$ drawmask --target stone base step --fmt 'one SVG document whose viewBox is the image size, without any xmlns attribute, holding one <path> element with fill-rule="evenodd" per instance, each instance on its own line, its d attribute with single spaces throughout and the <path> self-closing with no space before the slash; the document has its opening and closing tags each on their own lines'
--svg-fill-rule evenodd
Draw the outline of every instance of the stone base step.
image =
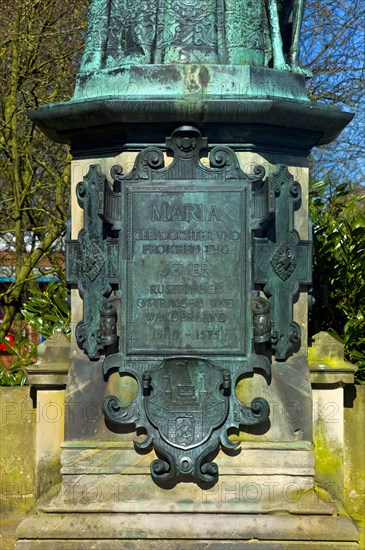
<svg viewBox="0 0 365 550">
<path fill-rule="evenodd" d="M 340 514 L 331 516 L 280 514 L 167 514 L 102 514 L 98 513 L 80 514 L 50 514 L 40 513 L 26 518 L 18 528 L 16 550 L 85 550 L 103 549 L 154 550 L 191 550 L 196 548 L 214 550 L 232 548 L 248 548 L 277 550 L 285 548 L 298 549 L 359 550 L 357 529 L 348 516 Z"/>
</svg>

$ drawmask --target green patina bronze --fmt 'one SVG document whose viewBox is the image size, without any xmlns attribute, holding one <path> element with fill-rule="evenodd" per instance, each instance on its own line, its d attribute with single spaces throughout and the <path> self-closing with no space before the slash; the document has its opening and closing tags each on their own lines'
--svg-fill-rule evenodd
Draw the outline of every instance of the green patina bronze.
<svg viewBox="0 0 365 550">
<path fill-rule="evenodd" d="M 311 147 L 332 141 L 353 116 L 330 106 L 312 104 L 307 97 L 305 83 L 306 71 L 299 66 L 299 41 L 305 0 L 137 0 L 92 0 L 85 49 L 73 96 L 68 102 L 43 106 L 28 113 L 30 117 L 52 140 L 71 144 L 74 155 L 80 154 L 94 157 L 101 153 L 113 154 L 120 151 L 121 143 L 135 144 L 136 148 L 163 142 L 166 135 L 181 124 L 197 125 L 215 143 L 238 144 L 248 150 L 254 145 L 275 151 L 306 155 Z"/>
<path fill-rule="evenodd" d="M 201 96 L 217 98 L 222 94 L 235 97 L 258 97 L 266 95 L 306 100 L 304 81 L 293 78 L 290 73 L 306 74 L 299 66 L 299 39 L 305 0 L 286 1 L 272 0 L 250 2 L 243 0 L 202 0 L 196 3 L 189 0 L 148 0 L 140 1 L 118 0 L 93 0 L 91 4 L 86 44 L 73 100 L 110 96 L 124 97 L 133 103 L 141 98 L 182 98 L 189 94 L 192 106 Z M 286 76 L 281 78 L 264 74 L 267 68 L 286 72 Z M 247 68 L 253 70 L 252 74 L 247 74 Z"/>
<path fill-rule="evenodd" d="M 113 69 L 124 66 L 140 64 L 219 64 L 269 66 L 282 70 L 301 71 L 298 63 L 299 51 L 299 38 L 304 8 L 304 0 L 260 0 L 255 2 L 244 0 L 202 0 L 198 1 L 184 0 L 92 0 L 90 10 L 86 46 L 81 68 L 81 72 L 94 72 L 104 69 Z"/>
<path fill-rule="evenodd" d="M 306 156 L 312 147 L 328 143 L 336 137 L 353 116 L 327 105 L 315 105 L 308 100 L 305 85 L 306 71 L 299 66 L 299 43 L 305 0 L 91 0 L 85 49 L 72 100 L 67 102 L 43 106 L 28 113 L 31 119 L 53 140 L 72 145 L 73 154 L 94 157 L 101 153 L 114 154 L 120 151 L 121 144 L 134 144 L 137 148 L 162 142 L 173 128 L 183 124 L 197 125 L 214 143 L 236 144 L 248 151 L 254 147 Z"/>
</svg>

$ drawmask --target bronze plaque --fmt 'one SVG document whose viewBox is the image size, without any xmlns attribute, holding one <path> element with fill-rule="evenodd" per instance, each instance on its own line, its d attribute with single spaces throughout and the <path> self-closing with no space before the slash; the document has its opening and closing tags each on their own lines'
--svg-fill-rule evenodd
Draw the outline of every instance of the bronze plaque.
<svg viewBox="0 0 365 550">
<path fill-rule="evenodd" d="M 135 183 L 127 186 L 127 334 L 127 353 L 152 355 L 185 353 L 227 355 L 246 355 L 245 326 L 247 298 L 246 267 L 250 264 L 246 249 L 247 238 L 246 187 L 235 186 L 199 185 L 189 186 L 186 181 L 184 186 L 170 182 L 168 186 L 141 186 Z"/>
</svg>

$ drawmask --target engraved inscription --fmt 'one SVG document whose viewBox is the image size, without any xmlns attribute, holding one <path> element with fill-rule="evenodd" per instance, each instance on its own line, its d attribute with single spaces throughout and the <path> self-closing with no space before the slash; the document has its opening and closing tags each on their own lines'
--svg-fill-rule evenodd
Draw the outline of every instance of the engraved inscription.
<svg viewBox="0 0 365 550">
<path fill-rule="evenodd" d="M 153 188 L 131 186 L 127 188 L 128 200 L 128 307 L 127 339 L 129 353 L 207 353 L 244 353 L 244 326 L 246 299 L 245 285 L 246 275 L 245 267 L 247 234 L 245 208 L 245 190 L 241 188 L 205 188 L 183 189 L 174 186 L 161 194 Z"/>
<path fill-rule="evenodd" d="M 153 204 L 152 207 L 152 221 L 162 221 L 166 222 L 185 221 L 211 221 L 213 220 L 220 221 L 218 214 L 218 210 L 215 205 L 193 204 L 184 204 L 180 206 L 176 205 L 170 205 L 165 203 L 160 206 Z"/>
</svg>

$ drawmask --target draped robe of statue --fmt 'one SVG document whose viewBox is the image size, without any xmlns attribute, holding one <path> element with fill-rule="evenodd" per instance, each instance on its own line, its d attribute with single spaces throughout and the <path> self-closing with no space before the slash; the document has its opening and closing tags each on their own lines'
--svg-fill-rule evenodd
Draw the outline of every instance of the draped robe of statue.
<svg viewBox="0 0 365 550">
<path fill-rule="evenodd" d="M 106 68 L 110 69 L 131 64 L 190 63 L 223 64 L 264 66 L 267 58 L 267 45 L 268 25 L 263 1 L 228 0 L 92 0 L 85 50 L 82 65 L 83 72 L 93 71 Z"/>
</svg>

